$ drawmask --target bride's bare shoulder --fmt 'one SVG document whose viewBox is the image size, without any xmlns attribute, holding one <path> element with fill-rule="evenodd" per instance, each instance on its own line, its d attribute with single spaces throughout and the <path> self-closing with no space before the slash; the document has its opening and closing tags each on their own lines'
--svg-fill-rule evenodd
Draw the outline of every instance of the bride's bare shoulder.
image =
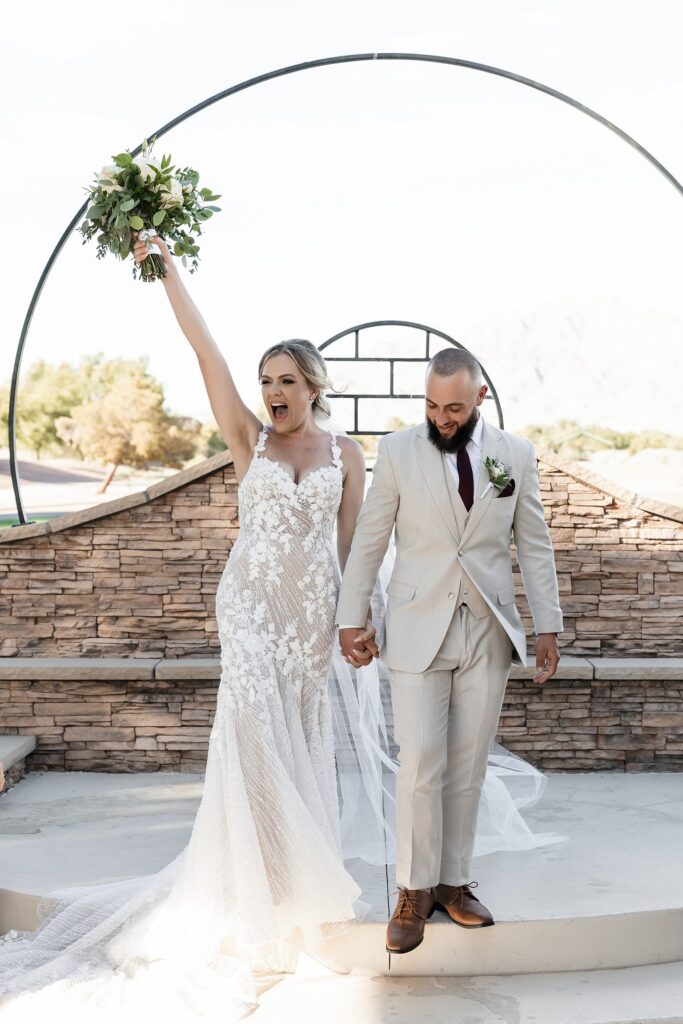
<svg viewBox="0 0 683 1024">
<path fill-rule="evenodd" d="M 337 435 L 337 441 L 343 453 L 363 453 L 363 446 L 354 438 L 346 434 Z"/>
<path fill-rule="evenodd" d="M 349 470 L 358 474 L 360 478 L 364 477 L 365 469 L 365 453 L 363 448 L 357 440 L 347 435 L 342 435 L 337 437 L 337 442 L 339 446 L 344 470 L 344 479 L 348 477 Z"/>
</svg>

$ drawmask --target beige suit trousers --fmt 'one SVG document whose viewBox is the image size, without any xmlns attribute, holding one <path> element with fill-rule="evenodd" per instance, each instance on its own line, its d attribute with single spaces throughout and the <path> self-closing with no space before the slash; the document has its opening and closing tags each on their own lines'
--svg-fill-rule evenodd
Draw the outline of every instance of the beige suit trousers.
<svg viewBox="0 0 683 1024">
<path fill-rule="evenodd" d="M 458 885 L 471 881 L 471 865 L 479 804 L 486 772 L 488 752 L 496 733 L 514 649 L 508 634 L 494 615 L 476 618 L 466 604 L 457 607 L 442 645 L 426 672 L 418 675 L 394 670 L 390 672 L 396 740 L 400 748 L 396 798 L 397 828 L 397 885 L 408 888 L 428 888 L 439 883 Z"/>
</svg>

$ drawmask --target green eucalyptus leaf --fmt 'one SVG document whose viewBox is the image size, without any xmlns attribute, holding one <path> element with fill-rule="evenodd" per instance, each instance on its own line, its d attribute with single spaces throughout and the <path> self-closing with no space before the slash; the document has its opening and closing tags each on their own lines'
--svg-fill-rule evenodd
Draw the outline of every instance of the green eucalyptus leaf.
<svg viewBox="0 0 683 1024">
<path fill-rule="evenodd" d="M 117 155 L 113 157 L 114 161 L 118 166 L 123 167 L 127 167 L 132 164 L 133 160 L 132 156 L 129 153 L 125 152 Z"/>
<path fill-rule="evenodd" d="M 87 212 L 86 216 L 91 220 L 97 220 L 101 219 L 104 210 L 102 206 L 96 205 L 90 208 Z"/>
<path fill-rule="evenodd" d="M 155 227 L 160 225 L 166 217 L 166 210 L 161 209 L 156 212 L 155 213 L 152 218 L 152 223 Z"/>
<path fill-rule="evenodd" d="M 183 245 L 179 240 L 174 244 L 173 251 L 176 256 L 182 256 L 184 251 Z"/>
<path fill-rule="evenodd" d="M 135 230 L 141 230 L 144 226 L 144 222 L 140 216 L 134 215 L 127 220 L 131 228 Z"/>
<path fill-rule="evenodd" d="M 128 212 L 134 208 L 138 203 L 138 199 L 132 198 L 127 200 L 121 204 L 120 208 L 123 213 Z"/>
</svg>

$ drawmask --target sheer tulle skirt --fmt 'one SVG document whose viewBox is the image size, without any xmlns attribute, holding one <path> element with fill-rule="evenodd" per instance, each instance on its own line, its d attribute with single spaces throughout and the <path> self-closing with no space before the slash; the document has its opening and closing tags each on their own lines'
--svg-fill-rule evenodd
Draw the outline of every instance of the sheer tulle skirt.
<svg viewBox="0 0 683 1024">
<path fill-rule="evenodd" d="M 2 1002 L 2 1021 L 27 1021 L 44 1006 L 74 1013 L 97 1010 L 97 1020 L 148 1020 L 166 1006 L 173 1020 L 198 1020 L 215 1009 L 221 1020 L 239 1019 L 255 1002 L 255 975 L 293 971 L 300 948 L 314 954 L 331 934 L 356 925 L 365 914 L 359 887 L 343 865 L 339 840 L 338 808 L 329 701 L 323 696 L 302 706 L 283 686 L 266 722 L 262 713 L 235 712 L 229 700 L 220 701 L 210 739 L 204 790 L 189 842 L 177 858 L 155 875 L 109 884 L 60 890 L 43 901 L 41 929 L 0 945 L 0 995 L 25 994 Z"/>
</svg>

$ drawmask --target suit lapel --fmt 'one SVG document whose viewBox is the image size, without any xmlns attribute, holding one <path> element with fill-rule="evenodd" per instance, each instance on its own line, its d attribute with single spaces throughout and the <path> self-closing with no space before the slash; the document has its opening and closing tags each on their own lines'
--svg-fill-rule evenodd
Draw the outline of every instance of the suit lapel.
<svg viewBox="0 0 683 1024">
<path fill-rule="evenodd" d="M 448 470 L 440 453 L 428 438 L 426 426 L 422 425 L 416 435 L 416 442 L 419 446 L 419 453 L 418 464 L 434 501 L 456 543 L 460 543 L 460 533 L 448 490 L 445 474 Z"/>
<path fill-rule="evenodd" d="M 475 499 L 471 508 L 462 538 L 462 544 L 468 539 L 481 521 L 498 492 L 493 485 L 489 486 L 490 480 L 484 465 L 486 457 L 497 458 L 504 462 L 507 460 L 501 450 L 500 440 L 501 434 L 496 428 L 484 421 L 483 428 L 481 451 L 481 461 L 476 488 Z"/>
</svg>

